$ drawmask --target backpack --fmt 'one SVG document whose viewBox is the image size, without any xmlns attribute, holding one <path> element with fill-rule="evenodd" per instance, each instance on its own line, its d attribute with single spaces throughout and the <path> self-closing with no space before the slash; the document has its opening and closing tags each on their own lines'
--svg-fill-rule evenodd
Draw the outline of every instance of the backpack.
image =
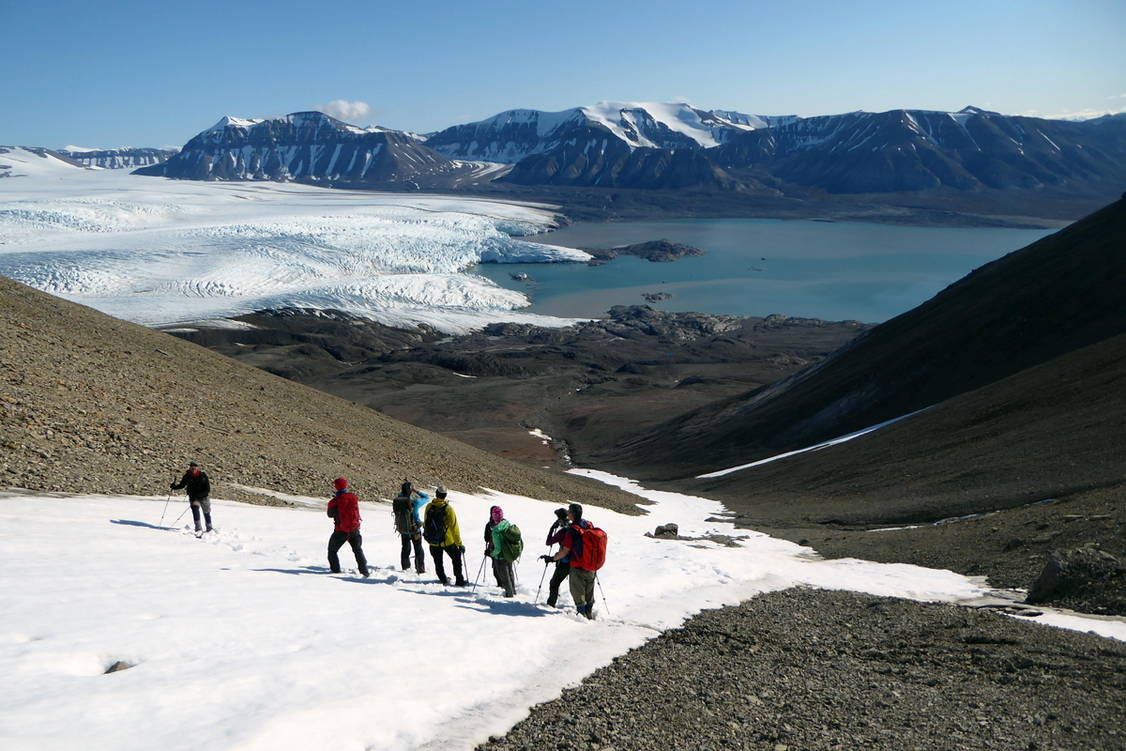
<svg viewBox="0 0 1126 751">
<path fill-rule="evenodd" d="M 446 525 L 448 504 L 440 507 L 431 506 L 426 514 L 424 523 L 423 536 L 430 545 L 442 546 L 445 540 L 446 534 Z"/>
<path fill-rule="evenodd" d="M 573 551 L 571 560 L 572 566 L 589 571 L 597 571 L 604 565 L 606 552 L 607 536 L 604 531 L 587 522 L 585 528 L 577 525 L 572 525 L 572 529 L 576 530 L 580 536 L 581 542 L 580 549 L 577 554 Z"/>
<path fill-rule="evenodd" d="M 393 509 L 394 527 L 397 532 L 402 535 L 414 535 L 417 531 L 412 511 L 412 503 L 410 498 L 405 496 L 399 495 L 393 501 Z"/>
<path fill-rule="evenodd" d="M 523 542 L 520 530 L 517 526 L 510 523 L 508 527 L 501 533 L 501 559 L 507 562 L 512 562 L 516 560 L 521 556 L 523 548 Z"/>
</svg>

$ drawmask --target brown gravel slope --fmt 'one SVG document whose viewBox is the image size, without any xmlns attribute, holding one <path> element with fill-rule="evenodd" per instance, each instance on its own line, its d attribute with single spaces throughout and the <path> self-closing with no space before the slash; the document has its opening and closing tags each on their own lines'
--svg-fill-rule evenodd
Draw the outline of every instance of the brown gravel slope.
<svg viewBox="0 0 1126 751">
<path fill-rule="evenodd" d="M 1126 749 L 1126 645 L 1101 637 L 1040 626 L 987 611 L 838 592 L 796 589 L 762 595 L 738 606 L 705 612 L 613 662 L 558 699 L 538 706 L 508 733 L 479 747 L 487 751 L 664 751 L 668 749 L 786 751 L 921 751 L 965 749 L 1007 751 Z"/>
<path fill-rule="evenodd" d="M 568 499 L 630 511 L 638 499 L 597 483 L 512 462 L 242 364 L 166 334 L 115 319 L 0 277 L 0 486 L 45 491 L 158 494 L 166 492 L 172 475 L 193 459 L 202 463 L 212 478 L 216 497 L 271 503 L 269 497 L 236 488 L 233 483 L 291 494 L 323 496 L 335 476 L 347 476 L 363 497 L 392 496 L 405 476 L 426 487 L 441 483 L 453 489 L 471 492 L 483 487 L 558 501 Z"/>
</svg>

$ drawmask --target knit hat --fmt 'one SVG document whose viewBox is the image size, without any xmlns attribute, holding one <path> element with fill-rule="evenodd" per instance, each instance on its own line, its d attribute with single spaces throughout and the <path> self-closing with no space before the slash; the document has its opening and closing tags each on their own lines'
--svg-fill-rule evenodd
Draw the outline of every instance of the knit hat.
<svg viewBox="0 0 1126 751">
<path fill-rule="evenodd" d="M 447 495 L 447 491 L 443 486 L 439 485 L 436 489 L 435 494 L 438 498 L 445 498 Z"/>
<path fill-rule="evenodd" d="M 491 518 L 494 523 L 498 523 L 504 518 L 504 514 L 502 508 L 498 506 L 492 506 L 490 512 Z"/>
<path fill-rule="evenodd" d="M 344 477 L 339 477 L 333 481 L 333 485 L 334 489 L 338 491 L 346 489 L 348 485 L 347 481 Z"/>
<path fill-rule="evenodd" d="M 567 509 L 563 508 L 557 508 L 554 513 L 561 522 L 566 522 Z"/>
<path fill-rule="evenodd" d="M 200 466 L 197 462 L 193 461 L 190 461 L 188 466 L 191 467 L 196 467 Z"/>
</svg>

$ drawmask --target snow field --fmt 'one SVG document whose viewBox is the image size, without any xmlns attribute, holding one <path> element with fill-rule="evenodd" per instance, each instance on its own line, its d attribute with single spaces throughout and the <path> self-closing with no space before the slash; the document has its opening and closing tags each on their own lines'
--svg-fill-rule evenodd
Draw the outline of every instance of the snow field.
<svg viewBox="0 0 1126 751">
<path fill-rule="evenodd" d="M 701 609 L 734 603 L 758 593 L 800 584 L 943 601 L 974 600 L 987 592 L 980 582 L 944 571 L 850 560 L 820 561 L 806 548 L 710 520 L 726 512 L 717 502 L 645 489 L 603 473 L 584 473 L 642 493 L 657 502 L 640 518 L 589 508 L 587 516 L 610 535 L 609 554 L 596 595 L 598 621 L 588 623 L 568 609 L 554 610 L 533 602 L 544 566 L 537 558 L 555 504 L 515 496 L 450 494 L 468 553 L 468 577 L 472 580 L 482 563 L 483 529 L 491 504 L 498 503 L 526 537 L 518 595 L 506 600 L 493 585 L 488 565 L 476 592 L 437 584 L 430 559 L 424 576 L 398 570 L 399 548 L 388 503 L 362 503 L 364 546 L 372 573 L 367 580 L 357 575 L 349 546 L 340 550 L 344 574 L 328 574 L 325 546 L 332 527 L 319 498 L 294 508 L 268 508 L 214 500 L 213 513 L 218 532 L 197 540 L 183 528 L 167 529 L 158 524 L 166 499 L 101 496 L 64 498 L 9 495 L 0 499 L 0 589 L 5 595 L 0 618 L 0 664 L 8 678 L 0 692 L 0 747 L 7 749 L 353 749 L 466 748 L 513 725 L 536 703 L 557 696 L 561 689 Z M 722 534 L 746 537 L 737 548 L 705 540 L 656 540 L 643 535 L 662 522 L 678 521 L 682 537 Z M 1126 624 L 1071 617 L 1070 627 L 1100 628 L 1126 640 Z M 186 508 L 182 496 L 169 505 L 166 525 Z M 128 670 L 102 675 L 118 659 L 136 665 Z M 565 583 L 560 602 L 571 605 Z M 361 499 L 374 494 L 358 487 Z"/>
<path fill-rule="evenodd" d="M 484 277 L 463 272 L 479 262 L 543 262 L 587 260 L 587 253 L 519 239 L 555 225 L 554 215 L 541 207 L 472 199 L 343 191 L 280 183 L 215 183 L 171 180 L 73 168 L 61 163 L 66 179 L 44 174 L 0 180 L 0 274 L 124 319 L 152 326 L 217 320 L 261 309 L 299 306 L 315 309 L 335 308 L 396 325 L 425 322 L 448 331 L 462 331 L 500 320 L 535 321 L 545 325 L 564 325 L 572 321 L 513 312 L 529 303 L 523 294 L 501 288 Z"/>
</svg>

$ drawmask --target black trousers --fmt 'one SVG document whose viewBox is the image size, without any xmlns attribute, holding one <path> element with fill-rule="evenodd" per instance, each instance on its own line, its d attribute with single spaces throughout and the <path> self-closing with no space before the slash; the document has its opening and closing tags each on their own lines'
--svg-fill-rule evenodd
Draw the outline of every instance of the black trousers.
<svg viewBox="0 0 1126 751">
<path fill-rule="evenodd" d="M 332 573 L 340 573 L 341 569 L 338 554 L 339 549 L 347 542 L 353 551 L 360 573 L 366 577 L 369 573 L 365 556 L 362 550 L 362 536 L 358 529 L 352 532 L 334 531 L 330 537 L 328 545 L 328 559 Z"/>
<path fill-rule="evenodd" d="M 457 545 L 441 546 L 430 545 L 430 550 L 438 579 L 444 584 L 448 584 L 449 582 L 444 569 L 443 552 L 451 557 L 455 576 L 455 580 L 458 585 L 464 585 L 466 581 L 463 575 L 462 566 L 462 553 Z"/>
<path fill-rule="evenodd" d="M 570 567 L 569 563 L 561 561 L 557 561 L 555 570 L 552 575 L 549 585 L 549 595 L 547 601 L 547 605 L 555 607 L 559 596 L 559 590 L 562 583 L 567 580 L 570 574 Z"/>
<path fill-rule="evenodd" d="M 413 546 L 415 562 L 415 568 L 418 573 L 424 573 L 425 569 L 424 556 L 421 534 L 407 535 L 401 534 L 402 547 L 401 548 L 401 565 L 403 570 L 408 570 L 410 566 L 411 551 Z"/>
</svg>

